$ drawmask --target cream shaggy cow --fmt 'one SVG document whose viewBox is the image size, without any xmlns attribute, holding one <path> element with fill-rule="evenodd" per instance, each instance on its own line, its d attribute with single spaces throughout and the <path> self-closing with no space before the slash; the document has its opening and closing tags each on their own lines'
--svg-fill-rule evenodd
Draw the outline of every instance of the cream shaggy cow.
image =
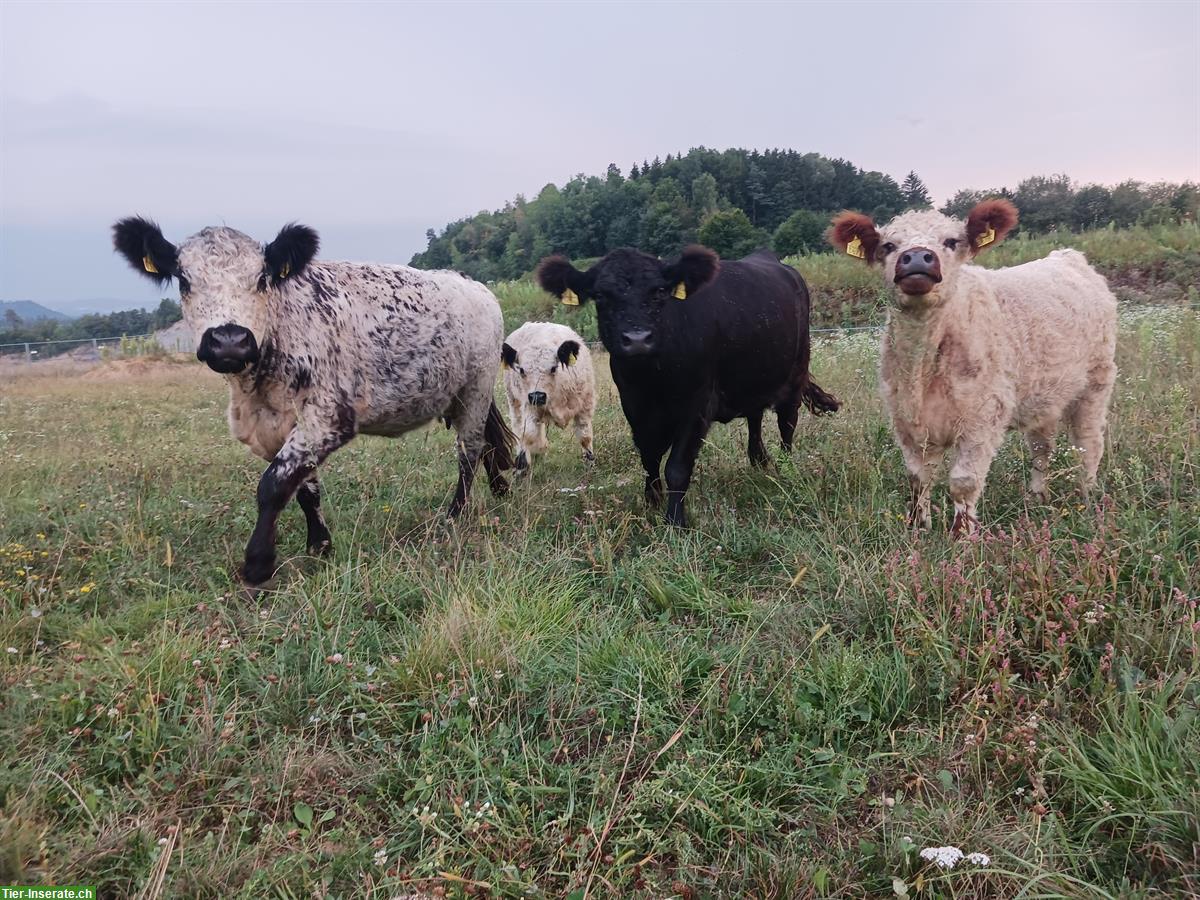
<svg viewBox="0 0 1200 900">
<path fill-rule="evenodd" d="M 166 240 L 155 223 L 134 216 L 115 223 L 114 247 L 135 269 L 161 284 L 177 278 L 185 321 L 198 340 L 197 356 L 227 381 L 230 391 L 229 420 L 232 435 L 270 463 L 257 487 L 258 516 L 240 575 L 251 586 L 266 582 L 275 572 L 276 522 L 293 495 L 306 516 L 309 552 L 322 555 L 331 549 L 330 534 L 321 514 L 317 466 L 358 433 L 397 436 L 438 418 L 455 427 L 459 441 L 459 481 L 448 514 L 457 516 L 466 502 L 478 463 L 482 457 L 493 493 L 502 495 L 508 486 L 500 471 L 511 467 L 510 433 L 492 399 L 504 328 L 498 303 L 488 288 L 457 273 L 362 263 L 314 261 L 319 242 L 315 230 L 289 224 L 266 246 L 229 227 L 207 227 L 177 247 Z"/>
<path fill-rule="evenodd" d="M 520 443 L 520 452 L 515 463 L 518 469 L 525 469 L 535 456 L 548 448 L 547 427 L 550 422 L 562 429 L 571 424 L 581 445 L 585 462 L 594 461 L 592 423 L 595 407 L 595 382 L 590 351 L 580 336 L 567 326 L 548 322 L 527 322 L 509 335 L 502 348 L 502 361 L 513 426 Z"/>
<path fill-rule="evenodd" d="M 1056 433 L 1064 418 L 1082 455 L 1081 488 L 1085 493 L 1093 485 L 1104 448 L 1106 416 L 1115 380 L 1116 301 L 1103 278 L 1075 250 L 1056 250 L 1046 258 L 1010 268 L 989 270 L 970 263 L 982 249 L 999 241 L 1017 224 L 1017 210 L 1006 200 L 988 200 L 975 205 L 965 223 L 933 211 L 908 211 L 879 229 L 864 215 L 846 212 L 834 219 L 829 238 L 834 245 L 878 268 L 894 294 L 881 349 L 881 391 L 910 476 L 912 491 L 910 523 L 930 527 L 930 485 L 947 451 L 952 451 L 948 487 L 956 509 L 952 531 L 957 535 L 977 529 L 976 509 L 993 457 L 1010 427 L 1024 432 L 1033 458 L 1030 493 L 1043 497 Z"/>
</svg>

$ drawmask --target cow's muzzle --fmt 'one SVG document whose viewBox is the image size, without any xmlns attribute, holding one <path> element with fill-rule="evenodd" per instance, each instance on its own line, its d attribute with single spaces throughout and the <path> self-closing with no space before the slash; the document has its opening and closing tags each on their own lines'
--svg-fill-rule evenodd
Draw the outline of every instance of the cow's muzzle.
<svg viewBox="0 0 1200 900">
<path fill-rule="evenodd" d="M 259 350 L 255 337 L 250 330 L 238 325 L 228 324 L 206 330 L 202 336 L 196 356 L 213 370 L 222 374 L 236 374 L 255 364 L 259 358 Z"/>
<path fill-rule="evenodd" d="M 536 391 L 528 393 L 528 402 L 534 406 L 546 406 L 548 399 L 546 392 L 540 391 Z"/>
<path fill-rule="evenodd" d="M 923 295 L 929 293 L 942 279 L 939 256 L 933 251 L 923 247 L 917 247 L 904 251 L 897 259 L 894 282 L 906 295 Z"/>
<path fill-rule="evenodd" d="M 620 336 L 620 349 L 623 355 L 634 356 L 651 354 L 656 348 L 656 341 L 653 333 L 648 330 L 622 332 Z"/>
</svg>

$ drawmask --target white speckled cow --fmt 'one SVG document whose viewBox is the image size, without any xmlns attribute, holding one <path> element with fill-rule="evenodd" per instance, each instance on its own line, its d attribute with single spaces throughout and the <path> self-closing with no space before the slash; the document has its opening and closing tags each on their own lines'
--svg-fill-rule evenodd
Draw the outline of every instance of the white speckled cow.
<svg viewBox="0 0 1200 900">
<path fill-rule="evenodd" d="M 594 461 L 592 445 L 592 420 L 595 409 L 595 388 L 591 354 L 581 337 L 567 326 L 548 322 L 527 322 L 509 335 L 502 347 L 502 362 L 513 427 L 520 441 L 520 451 L 516 463 L 518 469 L 527 468 L 534 456 L 548 448 L 547 427 L 551 422 L 562 429 L 572 424 L 586 461 Z"/>
<path fill-rule="evenodd" d="M 1005 199 L 977 203 L 964 222 L 933 211 L 909 211 L 879 228 L 865 215 L 846 211 L 835 219 L 829 236 L 834 245 L 876 267 L 894 292 L 881 352 L 881 389 L 911 480 L 910 521 L 925 528 L 931 524 L 930 486 L 945 455 L 952 451 L 948 488 L 955 505 L 954 534 L 970 533 L 977 528 L 976 508 L 992 461 L 1009 428 L 1024 432 L 1034 458 L 1029 492 L 1042 496 L 1057 429 L 1065 419 L 1083 455 L 1080 479 L 1085 492 L 1093 485 L 1104 449 L 1106 416 L 1116 376 L 1117 303 L 1106 282 L 1076 250 L 1055 250 L 1046 258 L 1007 268 L 987 269 L 970 263 L 982 249 L 1001 240 L 1017 223 L 1017 209 Z"/>
<path fill-rule="evenodd" d="M 257 490 L 258 516 L 240 575 L 251 587 L 269 580 L 275 571 L 276 522 L 282 509 L 294 495 L 306 516 L 309 552 L 321 554 L 331 550 L 330 534 L 321 515 L 316 466 L 358 433 L 397 436 L 439 418 L 454 426 L 459 437 L 459 481 L 448 515 L 457 516 L 465 504 L 481 456 L 494 494 L 503 494 L 508 485 L 500 472 L 511 467 L 511 434 L 492 398 L 503 334 L 501 311 L 489 289 L 457 273 L 362 263 L 313 261 L 319 242 L 315 230 L 289 224 L 266 246 L 229 227 L 208 227 L 176 247 L 166 240 L 155 223 L 134 216 L 115 223 L 114 247 L 137 270 L 160 283 L 178 279 L 185 321 L 199 340 L 197 356 L 225 378 L 230 388 L 229 422 L 233 435 L 270 463 Z"/>
</svg>

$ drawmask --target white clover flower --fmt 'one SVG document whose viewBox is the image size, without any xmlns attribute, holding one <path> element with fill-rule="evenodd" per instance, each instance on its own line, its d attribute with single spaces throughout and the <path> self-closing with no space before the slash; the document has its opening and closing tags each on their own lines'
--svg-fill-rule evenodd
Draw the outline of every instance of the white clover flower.
<svg viewBox="0 0 1200 900">
<path fill-rule="evenodd" d="M 36 607 L 32 607 L 29 611 L 30 616 L 34 618 L 40 618 L 42 615 L 42 611 Z"/>
<path fill-rule="evenodd" d="M 964 855 L 959 848 L 950 846 L 942 847 L 927 847 L 920 852 L 921 858 L 934 863 L 940 868 L 947 869 L 953 869 Z"/>
<path fill-rule="evenodd" d="M 5 649 L 7 649 L 7 653 L 12 654 L 16 654 L 19 652 L 17 647 L 10 646 Z"/>
<path fill-rule="evenodd" d="M 387 853 L 385 849 L 380 849 L 373 855 L 373 860 L 376 866 L 382 867 L 387 862 Z"/>
<path fill-rule="evenodd" d="M 476 709 L 479 702 L 477 696 L 471 696 L 468 700 L 468 704 L 471 709 Z"/>
</svg>

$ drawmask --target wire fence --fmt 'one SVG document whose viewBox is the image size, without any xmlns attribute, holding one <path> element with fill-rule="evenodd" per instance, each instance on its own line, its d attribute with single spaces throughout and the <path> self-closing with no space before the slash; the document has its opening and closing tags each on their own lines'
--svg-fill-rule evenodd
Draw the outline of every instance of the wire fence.
<svg viewBox="0 0 1200 900">
<path fill-rule="evenodd" d="M 0 344 L 0 360 L 8 363 L 21 362 L 31 365 L 51 359 L 68 359 L 80 362 L 94 362 L 108 359 L 142 355 L 156 351 L 185 352 L 191 349 L 181 338 L 164 341 L 163 337 L 148 333 L 144 334 L 108 337 L 18 342 Z"/>
</svg>

